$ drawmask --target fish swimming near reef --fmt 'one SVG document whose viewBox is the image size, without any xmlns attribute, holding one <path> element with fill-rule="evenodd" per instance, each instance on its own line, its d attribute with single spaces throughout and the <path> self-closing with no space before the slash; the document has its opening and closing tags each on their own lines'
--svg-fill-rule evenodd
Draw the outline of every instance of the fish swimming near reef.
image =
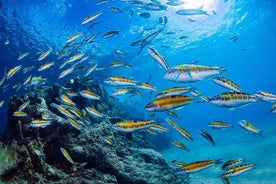
<svg viewBox="0 0 276 184">
<path fill-rule="evenodd" d="M 126 85 L 133 86 L 137 84 L 137 81 L 132 79 L 126 78 L 127 77 L 113 76 L 115 77 L 111 77 L 107 78 L 104 82 L 107 84 L 114 85 Z"/>
<path fill-rule="evenodd" d="M 224 77 L 214 77 L 212 80 L 217 84 L 225 88 L 229 89 L 233 91 L 240 92 L 242 92 L 242 90 L 237 84 L 230 80 Z"/>
<path fill-rule="evenodd" d="M 176 146 L 184 150 L 190 151 L 189 150 L 183 143 L 182 143 L 178 141 L 172 141 L 171 143 Z"/>
<path fill-rule="evenodd" d="M 41 53 L 41 54 L 38 59 L 38 61 L 40 61 L 44 59 L 52 52 L 53 48 L 49 48 L 49 49 Z"/>
<path fill-rule="evenodd" d="M 68 161 L 72 164 L 74 165 L 75 163 L 71 157 L 68 151 L 65 149 L 61 147 L 60 150 L 63 155 L 66 159 Z"/>
<path fill-rule="evenodd" d="M 29 115 L 27 113 L 20 111 L 15 111 L 13 114 L 14 117 L 26 117 Z"/>
<path fill-rule="evenodd" d="M 176 14 L 181 15 L 191 16 L 196 15 L 205 15 L 209 16 L 209 14 L 205 11 L 202 9 L 203 7 L 202 5 L 200 8 L 196 9 L 183 9 L 176 11 Z"/>
<path fill-rule="evenodd" d="M 211 142 L 211 143 L 214 147 L 215 143 L 215 142 L 213 138 L 210 134 L 209 132 L 208 134 L 208 132 L 204 130 L 201 130 L 199 131 L 202 136 L 207 140 L 210 142 Z"/>
<path fill-rule="evenodd" d="M 216 75 L 220 74 L 226 71 L 223 67 L 215 66 L 207 66 L 191 64 L 182 64 L 184 65 L 179 65 L 174 67 L 167 70 L 163 78 L 169 80 L 177 82 L 194 82 L 203 80 L 213 76 Z"/>
<path fill-rule="evenodd" d="M 90 114 L 94 116 L 101 117 L 103 117 L 103 114 L 98 111 L 94 108 L 90 107 L 85 107 L 85 110 Z"/>
<path fill-rule="evenodd" d="M 229 169 L 225 171 L 222 175 L 222 177 L 226 177 L 235 176 L 240 174 L 253 168 L 254 165 L 252 164 L 241 164 L 243 165 L 239 165 Z"/>
<path fill-rule="evenodd" d="M 190 173 L 197 172 L 210 167 L 217 164 L 221 163 L 221 161 L 219 160 L 204 160 L 202 161 L 198 161 L 189 163 L 185 163 L 174 161 L 172 162 L 176 165 L 180 167 L 176 174 L 185 174 Z"/>
<path fill-rule="evenodd" d="M 52 121 L 44 120 L 40 120 L 36 119 L 38 120 L 34 120 L 30 122 L 30 127 L 37 128 L 44 128 L 52 124 Z"/>
<path fill-rule="evenodd" d="M 48 63 L 43 63 L 38 70 L 38 71 L 42 71 L 47 69 L 53 66 L 54 64 L 54 62 L 46 62 Z"/>
<path fill-rule="evenodd" d="M 208 101 L 214 105 L 221 107 L 230 108 L 230 110 L 233 110 L 238 107 L 247 105 L 254 102 L 257 102 L 258 100 L 255 95 L 239 92 L 227 92 L 215 96 L 211 98 L 208 98 Z"/>
<path fill-rule="evenodd" d="M 191 103 L 194 99 L 193 97 L 189 96 L 171 95 L 173 96 L 167 96 L 159 98 L 156 99 L 146 105 L 145 108 L 148 111 L 164 111 L 173 109 L 178 108 Z"/>
<path fill-rule="evenodd" d="M 118 122 L 114 124 L 113 123 L 113 128 L 116 130 L 126 132 L 131 132 L 139 130 L 146 129 L 156 124 L 158 122 L 154 120 L 139 121 L 133 120 L 125 120 L 123 121 Z"/>
<path fill-rule="evenodd" d="M 79 91 L 79 93 L 82 97 L 87 98 L 93 100 L 100 100 L 101 97 L 97 94 L 89 90 L 83 90 Z"/>
</svg>

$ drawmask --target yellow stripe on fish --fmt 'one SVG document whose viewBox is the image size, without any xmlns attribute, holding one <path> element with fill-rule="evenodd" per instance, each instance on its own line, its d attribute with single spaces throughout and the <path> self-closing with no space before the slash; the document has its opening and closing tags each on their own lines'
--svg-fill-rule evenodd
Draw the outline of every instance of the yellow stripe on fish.
<svg viewBox="0 0 276 184">
<path fill-rule="evenodd" d="M 129 85 L 133 86 L 137 84 L 137 81 L 135 80 L 130 79 L 125 77 L 115 76 L 114 77 L 110 77 L 104 81 L 106 83 L 112 85 Z"/>
<path fill-rule="evenodd" d="M 70 155 L 67 150 L 61 147 L 60 150 L 63 155 L 66 159 L 68 161 L 72 164 L 76 164 L 75 163 L 72 159 Z"/>
<path fill-rule="evenodd" d="M 189 150 L 184 144 L 179 141 L 172 141 L 171 143 L 176 146 L 184 150 L 190 151 Z"/>
<path fill-rule="evenodd" d="M 22 67 L 22 65 L 19 65 L 9 70 L 6 76 L 7 79 L 9 79 L 17 73 Z"/>
<path fill-rule="evenodd" d="M 92 21 L 98 17 L 102 14 L 104 14 L 102 12 L 98 12 L 98 13 L 93 14 L 87 17 L 83 20 L 81 24 L 83 25 L 88 23 Z"/>
<path fill-rule="evenodd" d="M 184 64 L 168 69 L 166 72 L 164 76 L 164 80 L 165 79 L 177 82 L 194 82 L 206 79 L 215 75 L 221 74 L 222 72 L 227 71 L 221 67 L 215 66 L 208 66 L 189 64 Z"/>
<path fill-rule="evenodd" d="M 13 114 L 14 117 L 26 117 L 29 115 L 27 113 L 19 111 L 15 111 Z"/>
<path fill-rule="evenodd" d="M 48 63 L 43 63 L 38 70 L 38 71 L 42 71 L 47 69 L 53 66 L 54 64 L 54 62 L 46 62 Z"/>
<path fill-rule="evenodd" d="M 89 107 L 85 107 L 86 111 L 91 114 L 99 117 L 103 117 L 103 114 L 96 110 L 96 109 Z"/>
<path fill-rule="evenodd" d="M 253 124 L 246 120 L 241 120 L 239 123 L 240 126 L 246 130 L 260 135 L 261 131 L 261 130 L 254 126 Z"/>
<path fill-rule="evenodd" d="M 254 95 L 257 97 L 265 101 L 272 101 L 272 102 L 276 101 L 276 95 L 268 92 L 263 91 L 259 91 Z"/>
<path fill-rule="evenodd" d="M 212 80 L 217 84 L 223 87 L 231 90 L 237 92 L 242 92 L 242 90 L 237 84 L 230 80 L 224 77 L 214 77 Z"/>
<path fill-rule="evenodd" d="M 100 100 L 101 97 L 97 94 L 89 90 L 81 90 L 83 91 L 79 91 L 79 93 L 82 97 L 87 98 L 93 100 Z"/>
<path fill-rule="evenodd" d="M 159 98 L 167 96 L 177 95 L 181 95 L 188 92 L 192 90 L 194 90 L 194 88 L 190 87 L 185 87 L 182 86 L 178 87 L 174 87 L 166 89 L 162 91 L 156 95 L 156 98 Z"/>
<path fill-rule="evenodd" d="M 240 92 L 226 92 L 228 93 L 223 93 L 208 99 L 210 103 L 211 103 L 217 106 L 224 107 L 232 109 L 236 107 L 243 106 L 251 103 L 254 102 L 258 101 L 255 95 L 252 95 Z"/>
<path fill-rule="evenodd" d="M 166 70 L 170 69 L 169 68 L 167 61 L 165 59 L 158 51 L 153 48 L 149 47 L 148 50 L 149 54 L 165 69 Z"/>
<path fill-rule="evenodd" d="M 171 96 L 167 96 L 159 98 L 158 98 L 154 100 L 148 104 L 146 105 L 145 109 L 148 111 L 163 111 L 172 109 L 181 107 L 182 106 L 189 104 L 194 100 L 194 98 L 190 96 L 183 96 L 177 95 L 173 95 Z"/>
<path fill-rule="evenodd" d="M 50 125 L 52 122 L 47 120 L 33 120 L 32 122 L 31 120 L 30 126 L 34 128 L 44 128 Z"/>
<path fill-rule="evenodd" d="M 191 173 L 195 172 L 200 171 L 207 168 L 219 163 L 221 162 L 218 160 L 205 160 L 203 161 L 199 161 L 193 162 L 186 164 L 182 163 L 184 164 L 177 164 L 180 168 L 180 170 L 176 173 L 178 174 L 182 174 Z"/>
<path fill-rule="evenodd" d="M 42 53 L 39 57 L 38 60 L 39 61 L 43 60 L 45 58 L 51 53 L 53 49 L 51 48 L 49 48 L 49 49 L 43 52 Z"/>
<path fill-rule="evenodd" d="M 231 167 L 240 163 L 244 160 L 242 158 L 240 159 L 230 160 L 225 162 L 222 166 L 221 168 L 224 170 L 227 168 Z"/>
<path fill-rule="evenodd" d="M 73 106 L 76 105 L 67 95 L 63 94 L 60 96 L 60 97 L 63 103 L 65 103 L 65 104 Z"/>
<path fill-rule="evenodd" d="M 222 175 L 222 177 L 226 177 L 239 175 L 240 174 L 253 168 L 254 165 L 252 164 L 241 164 L 243 165 L 239 165 L 229 169 L 225 171 Z"/>
<path fill-rule="evenodd" d="M 214 121 L 208 124 L 209 127 L 210 125 L 210 127 L 219 129 L 232 127 L 232 124 L 220 121 Z"/>
<path fill-rule="evenodd" d="M 126 120 L 118 122 L 113 125 L 113 128 L 116 130 L 127 132 L 130 132 L 139 130 L 148 128 L 154 125 L 155 125 L 156 121 L 155 120 L 141 121 L 129 120 Z"/>
</svg>

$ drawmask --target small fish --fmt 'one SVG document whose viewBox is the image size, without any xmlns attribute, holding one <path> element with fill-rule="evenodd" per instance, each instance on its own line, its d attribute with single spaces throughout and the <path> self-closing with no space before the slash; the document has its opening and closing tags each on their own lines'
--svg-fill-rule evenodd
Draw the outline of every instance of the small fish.
<svg viewBox="0 0 276 184">
<path fill-rule="evenodd" d="M 86 43 L 90 43 L 95 42 L 94 39 L 97 35 L 97 33 L 93 34 L 86 39 L 85 41 Z"/>
<path fill-rule="evenodd" d="M 25 102 L 19 106 L 18 111 L 23 111 L 30 103 L 30 101 L 27 101 Z"/>
<path fill-rule="evenodd" d="M 1 100 L 0 103 L 0 107 L 1 109 L 4 103 L 4 100 Z"/>
<path fill-rule="evenodd" d="M 108 9 L 114 12 L 122 12 L 122 11 L 119 7 L 115 6 L 109 6 Z"/>
<path fill-rule="evenodd" d="M 113 128 L 116 130 L 126 132 L 131 132 L 143 129 L 146 129 L 154 125 L 155 125 L 156 121 L 154 120 L 143 121 L 129 120 L 126 120 L 118 122 L 114 124 L 113 123 Z"/>
<path fill-rule="evenodd" d="M 116 55 L 120 57 L 124 57 L 125 56 L 124 52 L 118 49 L 116 49 L 115 52 Z"/>
<path fill-rule="evenodd" d="M 34 69 L 35 66 L 27 66 L 23 68 L 23 73 L 26 73 Z"/>
<path fill-rule="evenodd" d="M 229 160 L 224 163 L 221 168 L 224 170 L 226 169 L 234 166 L 241 163 L 243 161 L 242 157 L 241 159 Z"/>
<path fill-rule="evenodd" d="M 172 141 L 171 143 L 176 146 L 184 150 L 190 151 L 189 150 L 184 144 L 179 141 Z"/>
<path fill-rule="evenodd" d="M 83 53 L 80 53 L 76 54 L 70 57 L 68 61 L 66 62 L 71 63 L 83 57 L 85 55 Z"/>
<path fill-rule="evenodd" d="M 6 79 L 6 78 L 5 74 L 2 79 L 0 81 L 0 86 L 2 86 Z"/>
<path fill-rule="evenodd" d="M 261 135 L 261 130 L 254 126 L 253 124 L 246 120 L 241 120 L 239 123 L 240 126 L 246 130 L 257 134 L 260 135 Z"/>
<path fill-rule="evenodd" d="M 42 120 L 52 121 L 55 119 L 48 113 L 42 113 L 41 118 L 42 116 Z"/>
<path fill-rule="evenodd" d="M 132 46 L 139 46 L 141 44 L 142 40 L 138 40 L 133 42 L 129 45 Z"/>
<path fill-rule="evenodd" d="M 232 127 L 232 124 L 220 121 L 214 121 L 212 122 L 207 125 L 213 128 L 219 129 Z"/>
<path fill-rule="evenodd" d="M 67 150 L 61 147 L 60 150 L 63 155 L 66 159 L 68 161 L 72 164 L 74 165 L 75 163 L 72 159 L 70 155 Z"/>
<path fill-rule="evenodd" d="M 210 167 L 216 164 L 219 164 L 220 162 L 220 160 L 205 160 L 201 161 L 198 161 L 185 164 L 186 163 L 180 163 L 182 162 L 178 163 L 177 161 L 176 165 L 180 167 L 179 171 L 175 174 L 185 174 L 190 173 L 197 172 Z"/>
<path fill-rule="evenodd" d="M 229 169 L 225 171 L 222 175 L 222 177 L 226 177 L 235 176 L 240 174 L 253 168 L 254 165 L 252 164 L 241 164 L 243 165 L 239 165 Z"/>
<path fill-rule="evenodd" d="M 194 82 L 204 80 L 213 76 L 216 75 L 220 74 L 226 71 L 223 67 L 215 66 L 207 66 L 191 64 L 182 64 L 184 65 L 179 65 L 174 67 L 167 70 L 163 78 L 169 80 L 177 82 Z"/>
<path fill-rule="evenodd" d="M 75 116 L 62 106 L 58 105 L 57 105 L 56 109 L 62 114 L 65 116 L 65 117 L 74 119 L 75 117 Z"/>
<path fill-rule="evenodd" d="M 165 69 L 167 71 L 169 68 L 168 64 L 164 57 L 156 50 L 153 48 L 149 47 L 148 50 L 149 54 Z"/>
<path fill-rule="evenodd" d="M 154 131 L 164 132 L 168 130 L 167 128 L 159 124 L 155 124 L 157 125 L 153 125 L 153 126 L 149 128 L 154 130 L 156 130 Z"/>
<path fill-rule="evenodd" d="M 114 68 L 115 67 L 124 67 L 132 69 L 134 67 L 132 66 L 120 61 L 115 61 L 111 63 L 110 67 Z"/>
<path fill-rule="evenodd" d="M 22 67 L 22 65 L 19 65 L 9 70 L 6 76 L 7 79 L 9 79 L 17 73 Z"/>
<path fill-rule="evenodd" d="M 208 98 L 208 101 L 214 105 L 221 107 L 230 108 L 230 110 L 234 109 L 237 107 L 244 106 L 254 102 L 258 101 L 258 100 L 255 95 L 252 95 L 240 92 L 226 92 L 228 93 L 223 93 L 215 96 L 211 98 Z"/>
<path fill-rule="evenodd" d="M 137 82 L 138 81 L 134 80 L 124 77 L 117 76 L 113 77 L 110 77 L 104 81 L 106 84 L 115 85 L 126 85 L 133 86 L 137 84 Z"/>
<path fill-rule="evenodd" d="M 173 96 L 167 96 L 159 98 L 156 99 L 146 105 L 145 108 L 148 111 L 164 111 L 173 109 L 182 107 L 182 106 L 190 104 L 194 99 L 193 97 L 189 96 L 171 95 Z"/>
<path fill-rule="evenodd" d="M 272 93 L 263 91 L 259 91 L 254 95 L 257 97 L 263 100 L 264 101 L 275 102 L 276 100 L 276 95 Z"/>
<path fill-rule="evenodd" d="M 61 97 L 60 98 L 62 101 L 64 103 L 71 106 L 75 106 L 77 104 L 73 102 L 67 95 L 63 94 L 59 96 Z"/>
<path fill-rule="evenodd" d="M 59 79 L 64 77 L 73 72 L 74 71 L 74 67 L 71 67 L 67 69 L 63 71 L 62 71 L 58 77 Z"/>
<path fill-rule="evenodd" d="M 224 77 L 214 77 L 212 80 L 217 84 L 227 89 L 229 89 L 236 92 L 242 92 L 242 90 L 237 84 L 230 80 Z"/>
<path fill-rule="evenodd" d="M 101 97 L 97 94 L 89 90 L 81 90 L 83 91 L 79 91 L 79 93 L 82 97 L 87 98 L 93 100 L 100 100 Z"/>
<path fill-rule="evenodd" d="M 52 124 L 52 122 L 47 120 L 33 120 L 32 122 L 31 120 L 30 126 L 34 128 L 44 128 Z"/>
<path fill-rule="evenodd" d="M 83 32 L 78 32 L 74 34 L 70 36 L 69 36 L 65 42 L 66 44 L 71 42 L 78 38 L 79 37 L 83 35 Z"/>
<path fill-rule="evenodd" d="M 69 118 L 67 119 L 70 125 L 74 128 L 78 130 L 81 130 L 82 127 L 81 126 L 77 121 L 71 118 Z"/>
<path fill-rule="evenodd" d="M 20 111 L 15 111 L 13 114 L 14 117 L 26 117 L 29 115 L 27 113 Z"/>
<path fill-rule="evenodd" d="M 111 136 L 101 136 L 101 139 L 106 143 L 110 145 L 114 144 L 113 143 L 113 140 Z"/>
<path fill-rule="evenodd" d="M 150 128 L 147 128 L 146 131 L 151 134 L 153 135 L 157 135 L 157 133 L 154 129 Z"/>
<path fill-rule="evenodd" d="M 121 88 L 115 89 L 112 93 L 113 97 L 114 96 L 129 94 L 136 94 L 140 96 L 142 96 L 142 93 L 138 90 L 134 88 L 130 87 L 126 88 Z"/>
<path fill-rule="evenodd" d="M 48 63 L 43 63 L 38 70 L 38 71 L 42 71 L 47 69 L 53 66 L 54 64 L 54 62 L 46 62 Z"/>
<path fill-rule="evenodd" d="M 213 138 L 208 132 L 204 130 L 200 130 L 200 134 L 207 140 L 211 142 L 214 147 L 215 143 L 215 142 Z"/>
<path fill-rule="evenodd" d="M 18 58 L 17 60 L 21 60 L 27 56 L 28 54 L 29 56 L 29 52 L 23 52 L 25 53 L 21 53 Z"/>
<path fill-rule="evenodd" d="M 24 79 L 23 85 L 25 86 L 30 84 L 31 82 L 32 76 L 30 75 Z"/>
<path fill-rule="evenodd" d="M 186 15 L 190 16 L 197 15 L 205 15 L 209 16 L 207 12 L 201 9 L 204 7 L 202 5 L 200 8 L 196 9 L 183 9 L 176 11 L 176 14 L 181 15 Z"/>
<path fill-rule="evenodd" d="M 180 115 L 174 111 L 173 110 L 169 110 L 168 109 L 167 114 L 176 118 L 180 120 L 182 119 Z"/>
<path fill-rule="evenodd" d="M 81 24 L 83 25 L 88 23 L 92 21 L 98 17 L 103 14 L 103 12 L 99 12 L 94 14 L 93 14 L 87 17 L 83 20 Z"/>
<path fill-rule="evenodd" d="M 78 93 L 77 93 L 73 91 L 67 91 L 66 93 L 69 97 L 73 98 L 72 97 L 78 96 Z"/>
<path fill-rule="evenodd" d="M 109 32 L 104 33 L 102 37 L 105 38 L 109 38 L 119 34 L 120 32 L 121 31 L 113 30 L 111 31 L 107 31 Z"/>
<path fill-rule="evenodd" d="M 149 35 L 144 39 L 142 41 L 140 45 L 140 49 L 137 54 L 139 55 L 142 51 L 144 47 L 150 43 L 157 35 L 163 31 L 163 29 L 159 29 L 161 30 L 158 30 L 155 32 Z"/>
<path fill-rule="evenodd" d="M 144 12 L 137 14 L 141 17 L 145 18 L 149 18 L 150 17 L 150 13 L 148 12 Z"/>
<path fill-rule="evenodd" d="M 194 88 L 190 87 L 178 86 L 180 87 L 176 87 L 168 88 L 162 91 L 156 95 L 156 98 L 159 98 L 167 96 L 177 95 L 181 95 L 188 92 L 192 90 L 194 90 Z"/>
<path fill-rule="evenodd" d="M 152 90 L 150 91 L 155 91 L 158 89 L 156 87 L 149 84 L 145 82 L 141 82 L 143 83 L 137 83 L 136 87 L 141 89 Z"/>
<path fill-rule="evenodd" d="M 86 77 L 90 75 L 92 71 L 93 72 L 97 66 L 97 63 L 96 63 L 94 64 L 90 67 L 88 68 L 85 75 L 84 76 Z"/>
<path fill-rule="evenodd" d="M 103 114 L 96 110 L 96 109 L 89 107 L 85 107 L 86 111 L 91 114 L 98 117 L 103 117 Z"/>
<path fill-rule="evenodd" d="M 49 48 L 49 49 L 41 53 L 41 54 L 38 59 L 38 61 L 40 61 L 44 59 L 51 53 L 53 49 L 51 48 Z"/>
</svg>

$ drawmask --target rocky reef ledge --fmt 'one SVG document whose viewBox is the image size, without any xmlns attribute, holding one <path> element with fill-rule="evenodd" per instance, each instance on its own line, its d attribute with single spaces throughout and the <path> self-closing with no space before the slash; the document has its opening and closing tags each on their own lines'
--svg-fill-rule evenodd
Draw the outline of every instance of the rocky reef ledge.
<svg viewBox="0 0 276 184">
<path fill-rule="evenodd" d="M 15 96 L 10 99 L 8 111 L 9 117 L 7 127 L 2 136 L 2 140 L 3 144 L 0 145 L 0 180 L 4 183 L 78 183 L 109 184 L 115 183 L 124 184 L 176 184 L 181 183 L 186 184 L 190 182 L 188 176 L 176 176 L 172 167 L 161 154 L 154 150 L 154 146 L 146 139 L 146 134 L 140 133 L 126 134 L 113 130 L 112 126 L 121 116 L 114 104 L 106 99 L 105 104 L 112 114 L 116 111 L 117 115 L 115 119 L 107 118 L 99 120 L 92 117 L 88 118 L 88 124 L 83 125 L 81 130 L 76 129 L 68 124 L 66 118 L 53 110 L 48 104 L 52 103 L 54 98 L 53 90 L 57 98 L 60 93 L 61 88 L 56 86 L 38 91 L 34 91 L 30 99 L 30 105 L 23 110 L 29 115 L 25 118 L 12 116 L 13 112 L 26 100 L 20 96 Z M 43 128 L 37 128 L 29 127 L 30 122 L 34 119 L 40 118 L 44 112 L 51 113 L 55 123 Z M 62 154 L 61 148 L 66 149 L 73 162 Z M 109 137 L 113 140 L 110 142 L 105 141 L 104 137 Z M 95 107 L 98 104 L 90 104 L 95 102 L 84 102 Z M 90 87 L 98 90 L 99 86 Z M 101 94 L 101 96 L 106 96 L 106 94 Z"/>
</svg>

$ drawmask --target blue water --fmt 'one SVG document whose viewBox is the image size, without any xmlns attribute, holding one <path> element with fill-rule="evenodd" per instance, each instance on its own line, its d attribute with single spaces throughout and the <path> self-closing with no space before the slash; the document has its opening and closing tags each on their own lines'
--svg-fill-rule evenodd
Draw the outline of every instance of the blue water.
<svg viewBox="0 0 276 184">
<path fill-rule="evenodd" d="M 94 1 L 90 0 L 30 1 L 15 1 L 1 0 L 0 18 L 0 34 L 0 77 L 11 68 L 20 64 L 24 67 L 33 65 L 36 67 L 29 73 L 23 74 L 22 70 L 2 85 L 11 84 L 6 92 L 0 89 L 0 99 L 5 101 L 3 106 L 0 110 L 1 119 L 0 130 L 6 125 L 7 118 L 6 113 L 9 97 L 15 94 L 23 94 L 27 92 L 23 87 L 16 93 L 11 87 L 18 82 L 23 84 L 23 79 L 30 74 L 34 76 L 41 76 L 48 79 L 47 85 L 58 83 L 62 84 L 77 74 L 77 71 L 63 79 L 56 78 L 62 70 L 58 68 L 65 59 L 57 60 L 58 53 L 63 47 L 67 38 L 77 32 L 84 32 L 85 37 L 98 32 L 94 43 L 81 45 L 77 50 L 89 56 L 88 61 L 96 61 L 99 67 L 108 67 L 113 61 L 120 60 L 133 66 L 134 70 L 120 69 L 93 72 L 91 76 L 102 82 L 108 77 L 118 75 L 131 78 L 140 81 L 147 81 L 151 75 L 150 83 L 160 90 L 181 84 L 163 80 L 164 71 L 152 58 L 147 51 L 147 47 L 151 46 L 158 50 L 164 56 L 171 67 L 182 64 L 196 61 L 197 64 L 206 65 L 223 66 L 228 70 L 222 75 L 234 81 L 246 92 L 252 94 L 260 90 L 276 93 L 275 53 L 276 49 L 276 20 L 276 3 L 272 0 L 254 1 L 231 0 L 227 1 L 217 0 L 200 1 L 191 5 L 192 8 L 198 8 L 202 5 L 209 15 L 183 16 L 175 13 L 180 7 L 168 7 L 168 11 L 154 11 L 137 8 L 123 1 L 112 1 L 96 6 Z M 181 121 L 173 119 L 180 125 L 191 132 L 194 137 L 195 141 L 187 142 L 174 130 L 163 134 L 172 140 L 176 139 L 184 141 L 192 152 L 187 153 L 172 146 L 162 152 L 169 161 L 175 160 L 190 161 L 221 158 L 226 160 L 244 157 L 248 163 L 257 165 L 254 169 L 232 179 L 233 183 L 271 183 L 276 182 L 275 168 L 276 162 L 274 155 L 276 120 L 276 115 L 268 113 L 273 103 L 258 102 L 233 110 L 217 107 L 209 103 L 193 103 L 176 112 L 182 117 Z M 154 99 L 155 91 L 151 96 L 150 92 L 145 91 L 143 97 L 134 97 L 124 105 L 135 108 L 141 119 L 148 119 L 151 113 L 144 111 L 145 105 Z M 214 83 L 209 79 L 202 81 L 185 85 L 195 87 L 206 96 L 210 97 L 227 91 Z M 192 181 L 200 181 L 204 178 L 210 179 L 210 183 L 220 183 L 218 176 L 220 171 L 215 167 L 192 175 Z M 130 46 L 131 43 L 144 38 L 165 26 L 165 31 L 162 32 L 144 48 L 141 54 L 137 55 L 139 48 Z M 252 134 L 241 129 L 236 122 L 242 119 L 247 119 L 263 131 L 264 138 Z M 228 130 L 212 130 L 206 126 L 210 122 L 215 120 L 225 121 L 234 124 L 234 129 Z M 207 129 L 216 139 L 217 145 L 213 148 L 197 132 L 201 129 Z M 84 18 L 100 10 L 103 14 L 87 25 L 80 25 Z M 51 69 L 40 72 L 36 71 L 41 63 L 54 60 L 55 64 Z M 43 61 L 37 61 L 38 56 L 37 52 L 46 50 L 52 46 L 53 52 Z M 119 35 L 106 39 L 101 37 L 104 33 L 111 30 L 120 30 Z M 111 6 L 117 6 L 121 9 L 128 9 L 121 12 L 113 12 L 107 8 Z M 146 11 L 152 14 L 147 20 L 137 14 Z M 164 25 L 158 23 L 159 17 L 168 17 L 168 23 Z M 17 59 L 20 53 L 31 52 L 27 57 L 19 61 Z M 124 52 L 124 58 L 115 54 L 116 48 Z M 111 93 L 115 87 L 105 86 L 106 90 Z M 157 113 L 159 118 L 169 117 L 164 113 Z M 130 16 L 128 7 L 134 10 L 134 15 Z M 90 29 L 92 22 L 100 22 Z M 236 40 L 230 40 L 234 35 L 239 35 Z M 120 97 L 119 101 L 125 102 L 126 98 Z M 163 5 L 168 1 L 160 0 Z M 187 7 L 191 1 L 186 0 Z M 187 38 L 178 39 L 183 36 Z"/>
</svg>

